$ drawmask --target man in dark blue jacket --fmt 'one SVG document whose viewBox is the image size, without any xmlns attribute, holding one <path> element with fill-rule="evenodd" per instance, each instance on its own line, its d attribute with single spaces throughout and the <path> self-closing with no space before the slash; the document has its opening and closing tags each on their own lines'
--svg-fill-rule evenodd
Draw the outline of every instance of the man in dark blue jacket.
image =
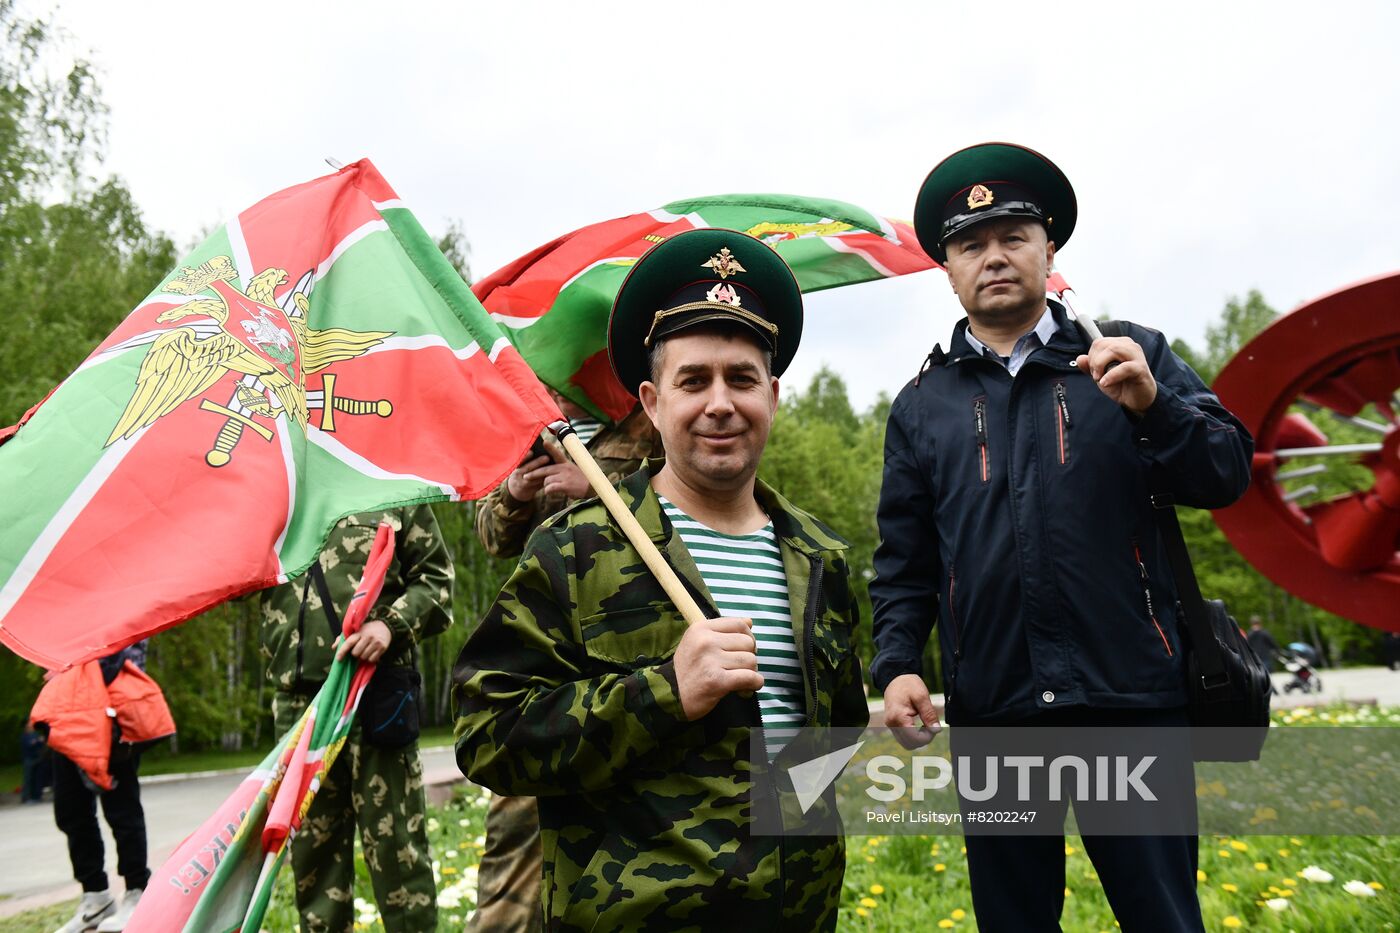
<svg viewBox="0 0 1400 933">
<path fill-rule="evenodd" d="M 887 726 L 937 726 L 920 657 L 936 620 L 939 628 L 947 719 L 955 725 L 1186 725 L 1183 632 L 1171 572 L 1150 511 L 1149 482 L 1169 491 L 1180 504 L 1214 509 L 1234 502 L 1247 487 L 1252 446 L 1250 436 L 1156 331 L 1124 323 L 1121 335 L 1087 343 L 1059 305 L 1046 299 L 1045 277 L 1074 228 L 1077 207 L 1070 182 L 1050 160 L 1021 146 L 993 143 L 958 151 L 934 168 L 920 192 L 914 219 L 921 245 L 944 266 L 967 317 L 956 326 L 947 354 L 936 348 L 892 405 L 887 431 L 872 598 L 876 647 L 872 679 L 884 693 Z M 1085 845 L 1123 929 L 1200 930 L 1195 836 L 1085 837 Z M 967 836 L 967 851 L 974 904 L 981 930 L 1056 930 L 1064 893 L 1064 837 Z"/>
</svg>

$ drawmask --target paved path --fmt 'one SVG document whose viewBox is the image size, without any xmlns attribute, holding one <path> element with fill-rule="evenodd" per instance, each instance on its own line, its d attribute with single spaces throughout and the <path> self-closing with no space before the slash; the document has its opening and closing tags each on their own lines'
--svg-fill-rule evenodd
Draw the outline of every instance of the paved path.
<svg viewBox="0 0 1400 933">
<path fill-rule="evenodd" d="M 1285 672 L 1272 674 L 1275 685 L 1280 692 L 1273 700 L 1274 707 L 1306 705 L 1325 705 L 1335 702 L 1377 703 L 1383 706 L 1400 706 L 1400 671 L 1392 671 L 1384 667 L 1366 667 L 1337 670 L 1322 670 L 1317 673 L 1325 688 L 1321 693 L 1303 694 L 1299 691 L 1284 693 L 1284 686 L 1293 676 Z"/>
<path fill-rule="evenodd" d="M 0 899 L 0 918 L 80 896 L 80 888 L 72 879 L 65 838 L 54 823 L 52 804 L 48 803 L 0 808 Z M 142 780 L 142 799 L 146 816 L 151 868 L 155 868 L 229 795 L 250 769 L 243 769 L 198 775 L 167 775 Z M 426 780 L 430 783 L 460 779 L 450 745 L 422 750 Z M 121 883 L 115 872 L 115 846 L 99 808 L 98 822 L 103 832 L 110 883 L 119 890 Z"/>
</svg>

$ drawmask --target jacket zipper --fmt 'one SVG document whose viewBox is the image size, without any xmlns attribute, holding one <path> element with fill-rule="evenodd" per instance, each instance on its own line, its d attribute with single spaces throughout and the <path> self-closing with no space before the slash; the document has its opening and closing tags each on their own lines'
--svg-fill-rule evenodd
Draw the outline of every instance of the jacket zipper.
<svg viewBox="0 0 1400 933">
<path fill-rule="evenodd" d="M 949 616 L 952 632 L 954 648 L 954 660 L 961 660 L 960 632 L 956 613 L 955 594 L 955 569 L 949 568 L 948 600 Z"/>
<path fill-rule="evenodd" d="M 817 690 L 813 638 L 814 625 L 824 570 L 824 564 L 819 556 L 809 555 L 812 568 L 809 584 L 808 599 L 803 621 L 805 644 L 805 657 L 807 684 L 811 690 L 811 704 L 808 712 L 807 727 L 814 724 L 817 701 Z"/>
<path fill-rule="evenodd" d="M 975 431 L 980 463 L 980 475 L 982 483 L 986 484 L 989 480 L 988 435 L 986 421 L 986 401 L 985 396 L 978 396 L 973 402 Z"/>
<path fill-rule="evenodd" d="M 1148 616 L 1162 641 L 1168 657 L 1173 657 L 1174 653 L 1168 640 L 1156 617 L 1150 586 L 1150 579 L 1137 541 L 1133 540 L 1132 545 L 1143 588 L 1145 603 Z"/>
<path fill-rule="evenodd" d="M 1059 461 L 1061 465 L 1066 464 L 1068 457 L 1068 431 L 1071 425 L 1071 420 L 1067 397 L 1067 391 L 1064 381 L 1054 383 L 1054 389 L 1057 411 L 1057 428 L 1059 447 Z"/>
</svg>

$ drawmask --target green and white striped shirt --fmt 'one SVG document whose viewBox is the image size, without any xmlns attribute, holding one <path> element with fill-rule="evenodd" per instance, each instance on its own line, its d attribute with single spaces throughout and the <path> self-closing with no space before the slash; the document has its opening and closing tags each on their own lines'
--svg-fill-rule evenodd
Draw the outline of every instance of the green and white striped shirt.
<svg viewBox="0 0 1400 933">
<path fill-rule="evenodd" d="M 602 423 L 598 420 L 587 418 L 571 419 L 571 425 L 582 443 L 587 446 L 598 433 L 602 427 Z"/>
<path fill-rule="evenodd" d="M 795 645 L 788 590 L 781 554 L 771 522 L 750 535 L 731 535 L 718 532 L 689 517 L 663 496 L 657 496 L 666 515 L 679 534 L 722 616 L 751 618 L 757 646 L 758 669 L 765 682 L 757 694 L 769 757 L 773 759 L 806 720 L 802 663 Z"/>
</svg>

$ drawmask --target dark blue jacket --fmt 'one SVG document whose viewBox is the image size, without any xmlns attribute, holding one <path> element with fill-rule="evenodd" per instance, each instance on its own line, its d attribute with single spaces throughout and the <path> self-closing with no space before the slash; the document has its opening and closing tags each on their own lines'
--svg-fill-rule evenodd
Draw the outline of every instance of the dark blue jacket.
<svg viewBox="0 0 1400 933">
<path fill-rule="evenodd" d="M 899 393 L 888 419 L 872 597 L 876 651 L 871 674 L 881 690 L 897 675 L 922 672 L 920 657 L 932 627 L 938 620 L 949 722 L 1006 721 L 1061 707 L 1169 708 L 1186 703 L 1182 649 L 1184 623 L 1178 620 L 1174 582 L 1150 512 L 1148 471 L 1155 468 L 1180 505 L 1220 508 L 1238 500 L 1248 485 L 1253 443 L 1244 427 L 1170 349 L 1161 333 L 1123 322 L 1121 331 L 1141 345 L 1159 389 L 1153 405 L 1139 419 L 1115 403 L 1070 362 L 1085 349 L 1084 340 L 1052 301 L 1059 328 L 1048 345 L 1034 351 L 1013 379 L 1005 367 L 978 354 L 965 339 L 966 320 L 957 325 L 946 357 L 936 348 L 925 371 Z"/>
</svg>

